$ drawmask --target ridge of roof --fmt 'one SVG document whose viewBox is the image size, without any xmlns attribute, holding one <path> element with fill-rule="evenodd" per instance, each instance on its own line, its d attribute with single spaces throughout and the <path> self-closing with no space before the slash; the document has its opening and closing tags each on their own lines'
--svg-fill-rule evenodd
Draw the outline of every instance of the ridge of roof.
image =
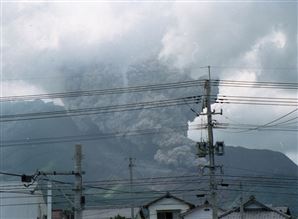
<svg viewBox="0 0 298 219">
<path fill-rule="evenodd" d="M 193 208 L 195 208 L 195 205 L 182 199 L 177 197 L 173 195 L 168 192 L 166 194 L 150 202 L 143 206 L 145 208 L 147 208 L 151 205 L 165 198 L 172 198 L 176 200 L 186 204 L 187 205 L 192 209 Z"/>
<path fill-rule="evenodd" d="M 181 214 L 183 216 L 185 216 L 192 213 L 197 210 L 203 208 L 208 207 L 212 208 L 212 206 L 207 200 L 201 205 L 197 205 L 196 207 L 189 210 Z M 220 210 L 224 212 L 225 210 L 221 208 L 217 208 Z"/>
</svg>

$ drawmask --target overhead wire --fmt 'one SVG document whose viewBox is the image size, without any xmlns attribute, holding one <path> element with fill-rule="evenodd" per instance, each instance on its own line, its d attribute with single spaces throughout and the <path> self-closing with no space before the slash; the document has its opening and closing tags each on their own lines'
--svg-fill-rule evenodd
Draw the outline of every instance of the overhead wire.
<svg viewBox="0 0 298 219">
<path fill-rule="evenodd" d="M 243 186 L 254 186 L 256 187 L 261 186 L 267 188 L 283 189 L 287 189 L 291 188 L 296 190 L 297 187 L 292 187 L 296 184 L 290 184 L 290 188 L 285 181 L 281 182 L 280 180 L 293 180 L 297 183 L 298 179 L 297 177 L 293 178 L 283 177 L 263 177 L 243 175 L 226 175 L 223 179 L 231 185 L 237 186 L 239 181 L 243 182 Z M 274 195 L 283 195 L 296 197 L 297 193 L 282 192 L 275 190 L 273 191 L 255 190 L 256 188 L 248 190 L 242 189 L 241 190 L 232 188 L 226 189 L 220 188 L 219 191 L 239 191 L 253 193 L 262 193 Z M 109 199 L 91 200 L 87 203 L 93 202 L 97 203 L 98 201 L 102 204 L 110 204 L 116 206 L 118 201 L 127 201 L 130 199 L 128 197 L 122 198 L 117 198 L 113 197 Z M 156 191 L 145 191 L 135 192 L 135 194 L 142 194 L 142 197 L 135 197 L 134 199 L 139 201 L 142 200 L 146 200 L 146 197 L 143 195 L 150 194 L 148 198 L 152 197 L 153 198 L 152 194 L 159 195 L 165 192 L 164 188 Z M 114 196 L 118 194 L 128 194 L 130 191 L 123 190 L 107 188 L 91 186 L 87 184 L 84 188 L 96 188 L 100 190 L 112 191 Z M 208 192 L 208 189 L 196 188 L 192 188 L 186 189 L 170 189 L 171 192 L 176 194 L 183 193 L 185 196 L 185 193 L 199 191 Z M 87 197 L 92 196 L 102 195 L 106 194 L 101 192 L 99 193 L 94 191 L 91 193 L 86 192 L 84 195 Z M 170 177 L 157 177 L 164 180 L 165 179 L 171 178 L 175 180 L 181 180 L 179 176 L 174 176 Z M 66 182 L 54 180 L 56 182 L 65 185 L 73 186 L 73 183 Z M 183 175 L 184 178 L 194 177 L 198 179 L 198 175 Z M 74 197 L 72 193 L 66 193 L 65 195 L 70 198 Z M 10 203 L 9 205 L 4 204 L 3 206 L 14 206 L 14 203 Z M 10 193 L 20 193 L 15 191 L 4 191 Z M 168 185 L 163 182 L 160 182 L 163 187 Z M 61 195 L 55 195 L 52 197 L 61 197 Z M 22 205 L 15 202 L 15 206 Z M 114 180 L 101 180 L 104 181 L 116 181 Z M 142 182 L 146 182 L 146 178 L 144 178 Z M 60 202 L 60 204 L 64 203 L 67 204 L 67 202 Z M 38 204 L 36 203 L 25 203 L 28 204 Z M 66 187 L 63 187 L 59 189 L 66 189 Z M 199 182 L 203 181 L 199 178 Z M 262 182 L 260 179 L 266 180 Z M 181 181 L 181 183 L 185 183 L 185 181 Z M 18 196 L 14 197 L 9 198 L 17 198 Z M 47 181 L 50 179 L 43 179 Z M 209 180 L 205 178 L 206 182 Z M 276 181 L 272 181 L 273 178 Z M 123 185 L 123 179 L 121 183 Z M 265 181 L 269 179 L 271 181 Z M 167 188 L 166 191 L 170 191 Z M 71 191 L 71 188 L 68 189 Z M 58 202 L 54 202 L 57 204 Z M 128 181 L 128 179 L 125 180 Z"/>
<path fill-rule="evenodd" d="M 215 175 L 222 178 L 242 178 L 242 180 L 252 180 L 255 182 L 259 180 L 262 182 L 265 180 L 276 180 L 276 182 L 285 181 L 298 181 L 298 176 L 291 176 L 283 175 L 271 176 L 249 175 L 239 175 L 223 174 L 225 175 L 219 174 L 221 175 Z M 191 175 L 187 175 L 183 175 L 165 176 L 152 177 L 148 177 L 138 178 L 134 179 L 134 183 L 141 183 L 146 182 L 147 184 L 149 179 L 152 182 L 163 182 L 169 180 L 174 180 L 177 182 L 194 179 L 201 180 L 205 180 L 204 176 L 195 175 L 195 174 Z M 130 183 L 130 179 L 111 179 L 107 180 L 101 180 L 85 181 L 84 184 L 87 185 L 102 184 L 106 185 L 113 184 L 121 184 L 121 185 Z M 58 184 L 69 185 L 73 185 L 73 182 L 68 182 L 51 179 L 45 178 L 41 178 L 41 180 L 46 182 L 50 181 Z M 254 173 L 258 173 L 263 175 L 270 172 L 258 171 L 256 172 L 253 170 L 231 167 L 225 167 L 228 168 L 238 169 L 246 171 L 254 171 Z M 20 183 L 12 184 L 11 183 L 7 185 L 0 185 L 0 188 L 7 187 L 20 187 L 24 188 L 23 185 L 18 184 Z M 20 177 L 24 174 L 11 173 L 5 172 L 0 172 L 0 175 L 4 175 Z"/>
<path fill-rule="evenodd" d="M 294 67 L 276 67 L 260 66 L 223 66 L 211 65 L 210 67 L 218 69 L 246 69 L 244 70 L 248 69 L 252 69 L 267 70 L 279 70 L 288 71 L 290 70 L 297 71 L 297 67 L 296 66 Z"/>
<path fill-rule="evenodd" d="M 165 193 L 166 192 L 170 192 L 173 194 L 177 194 L 191 192 L 191 196 L 196 196 L 192 193 L 195 192 L 209 192 L 209 189 L 182 189 L 178 190 L 164 190 L 143 192 L 139 194 L 150 194 L 150 196 L 135 197 L 132 199 L 137 200 L 146 200 L 146 198 L 157 198 L 161 196 L 156 196 L 157 195 L 161 195 Z M 259 193 L 275 195 L 279 196 L 281 195 L 285 195 L 291 197 L 297 197 L 298 193 L 279 192 L 273 191 L 255 190 L 235 189 L 229 189 L 219 188 L 218 191 L 229 191 L 240 192 L 255 193 Z M 112 198 L 105 200 L 99 199 L 101 200 L 90 200 L 89 203 L 92 202 L 99 203 L 103 204 L 104 202 L 106 203 L 113 202 L 112 206 L 117 206 L 116 200 L 117 201 L 128 201 L 132 198 L 128 197 L 124 197 L 126 198 Z M 34 202 L 32 203 L 16 203 L 4 204 L 0 205 L 1 207 L 8 206 L 30 205 L 43 204 L 45 203 L 38 202 Z M 52 204 L 63 204 L 61 203 L 68 204 L 66 203 L 68 202 L 65 201 L 61 202 L 52 202 Z M 87 196 L 91 195 L 92 196 L 96 195 L 96 193 L 91 193 L 93 194 L 84 194 Z M 154 194 L 155 196 L 151 196 Z"/>
<path fill-rule="evenodd" d="M 119 131 L 107 133 L 88 134 L 84 135 L 59 136 L 55 137 L 33 138 L 10 140 L 3 140 L 0 145 L 0 148 L 9 147 L 24 146 L 29 145 L 38 145 L 47 144 L 71 142 L 80 141 L 92 141 L 102 139 L 112 138 L 125 137 L 139 136 L 146 135 L 151 135 L 155 134 L 158 135 L 170 133 L 180 132 L 184 132 L 188 131 L 188 126 L 181 124 L 181 125 L 158 128 L 142 129 L 137 129 L 126 131 Z M 190 130 L 204 129 L 206 126 L 197 126 L 194 128 Z"/>
<path fill-rule="evenodd" d="M 82 141 L 93 141 L 102 139 L 128 137 L 147 135 L 158 135 L 170 133 L 183 132 L 197 130 L 202 130 L 206 128 L 207 124 L 185 125 L 181 124 L 181 125 L 165 127 L 158 128 L 142 129 L 137 129 L 126 131 L 120 131 L 108 133 L 87 134 L 83 135 L 59 136 L 48 137 L 34 138 L 18 139 L 14 140 L 3 140 L 0 145 L 0 148 L 37 145 L 50 144 L 71 142 Z M 241 124 L 219 123 L 215 123 L 214 126 L 215 129 L 231 129 L 246 130 L 251 127 L 256 127 L 256 124 Z M 258 128 L 258 131 L 296 131 L 298 127 L 294 126 L 293 127 L 283 126 L 279 126 L 277 124 L 262 128 Z"/>
<path fill-rule="evenodd" d="M 23 120 L 43 119 L 64 117 L 71 116 L 75 116 L 90 115 L 108 113 L 139 110 L 143 109 L 152 109 L 162 107 L 166 107 L 183 105 L 187 104 L 197 104 L 201 102 L 202 96 L 191 96 L 187 97 L 172 99 L 167 99 L 155 101 L 143 102 L 127 104 L 120 105 L 116 105 L 100 107 L 89 108 L 73 109 L 54 111 L 42 112 L 28 113 L 5 115 L 0 115 L 0 122 L 18 121 Z M 232 99 L 221 99 L 213 98 L 217 103 L 226 104 L 242 104 L 265 105 L 293 106 L 298 106 L 298 101 L 290 101 L 268 100 L 252 100 Z"/>
<path fill-rule="evenodd" d="M 123 87 L 107 89 L 94 90 L 72 91 L 65 92 L 49 93 L 29 95 L 8 96 L 0 97 L 0 102 L 9 101 L 13 101 L 43 99 L 49 99 L 66 98 L 86 96 L 92 96 L 105 95 L 118 94 L 131 93 L 149 91 L 156 91 L 170 89 L 186 88 L 191 87 L 202 85 L 204 81 L 202 80 L 194 80 L 190 81 L 177 82 L 158 84 L 144 85 L 129 87 Z"/>
<path fill-rule="evenodd" d="M 261 128 L 271 127 L 269 125 L 273 124 L 278 121 L 279 121 L 284 118 L 298 111 L 298 108 L 295 109 L 290 111 L 278 117 L 277 118 L 270 121 L 262 125 L 257 126 L 253 128 L 251 128 L 241 131 L 239 131 L 239 133 L 246 132 L 254 131 L 255 130 L 259 130 Z M 296 131 L 298 129 L 293 129 L 291 130 Z M 289 129 L 290 132 L 291 129 Z"/>
<path fill-rule="evenodd" d="M 28 113 L 17 114 L 5 115 L 0 115 L 0 122 L 18 121 L 25 120 L 43 119 L 54 118 L 73 116 L 91 115 L 98 114 L 111 113 L 127 111 L 143 110 L 148 109 L 152 109 L 162 107 L 166 107 L 184 105 L 187 103 L 190 104 L 198 104 L 201 100 L 201 96 L 187 96 L 189 97 L 184 97 L 172 99 L 168 99 L 153 101 L 142 102 L 126 104 L 119 105 L 115 105 L 100 107 L 87 108 L 75 109 L 71 109 L 55 111 L 42 112 Z"/>
<path fill-rule="evenodd" d="M 159 134 L 190 131 L 191 130 L 201 130 L 205 129 L 207 124 L 198 124 L 189 126 L 181 124 L 182 125 L 175 126 L 158 128 L 144 129 L 138 129 L 126 131 L 121 131 L 110 133 L 101 133 L 86 135 L 62 136 L 53 137 L 35 138 L 31 138 L 11 140 L 2 140 L 0 147 L 11 147 L 18 146 L 47 144 L 52 143 L 56 143 L 80 141 L 91 141 L 108 138 L 119 137 L 138 136 L 142 135 Z M 228 123 L 215 123 L 214 126 L 215 129 L 234 129 L 247 130 L 270 131 L 296 131 L 298 126 L 283 126 L 290 124 L 288 122 L 297 118 L 292 118 L 282 122 L 274 124 L 271 124 L 279 120 L 288 116 L 287 114 L 273 121 L 272 121 L 266 125 L 244 124 L 238 123 L 234 124 Z M 292 112 L 288 114 L 290 115 L 297 110 L 296 109 Z"/>
<path fill-rule="evenodd" d="M 70 98 L 72 97 L 89 96 L 106 95 L 117 94 L 132 93 L 137 92 L 152 91 L 156 91 L 168 89 L 187 88 L 189 87 L 200 86 L 204 84 L 205 80 L 188 80 L 190 81 L 174 82 L 157 84 L 143 85 L 128 87 L 121 87 L 106 89 L 83 90 L 75 91 L 58 92 L 54 93 L 48 93 L 28 95 L 24 95 L 6 96 L 0 97 L 0 102 L 9 101 L 13 101 L 43 99 Z M 268 88 L 291 89 L 298 89 L 298 83 L 288 82 L 267 82 L 245 81 L 221 80 L 211 80 L 211 86 L 229 86 L 242 87 L 251 86 L 255 88 Z"/>
<path fill-rule="evenodd" d="M 282 89 L 298 89 L 298 83 L 290 82 L 273 82 L 255 81 L 244 81 L 226 80 L 211 80 L 211 85 L 214 86 L 219 86 L 238 87 L 259 88 L 263 88 Z"/>
</svg>

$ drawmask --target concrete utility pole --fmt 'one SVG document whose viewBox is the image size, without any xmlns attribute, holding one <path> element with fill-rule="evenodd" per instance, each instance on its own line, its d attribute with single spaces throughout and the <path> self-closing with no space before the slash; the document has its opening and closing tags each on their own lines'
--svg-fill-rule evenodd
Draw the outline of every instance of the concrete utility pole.
<svg viewBox="0 0 298 219">
<path fill-rule="evenodd" d="M 78 144 L 76 145 L 75 146 L 75 155 L 74 153 L 75 163 L 74 167 L 75 175 L 75 187 L 74 192 L 75 190 L 74 211 L 74 219 L 82 219 L 82 170 L 81 166 L 82 156 L 82 146 Z"/>
<path fill-rule="evenodd" d="M 37 177 L 42 176 L 46 176 L 50 175 L 54 176 L 63 175 L 75 175 L 75 186 L 74 190 L 75 194 L 74 198 L 74 202 L 73 202 L 64 194 L 62 190 L 58 188 L 62 193 L 63 195 L 70 203 L 74 208 L 74 218 L 77 219 L 82 219 L 82 213 L 83 205 L 85 202 L 85 198 L 82 194 L 82 174 L 86 174 L 82 171 L 81 165 L 82 167 L 82 146 L 80 145 L 76 145 L 75 148 L 74 158 L 75 160 L 74 167 L 74 171 L 63 172 L 53 171 L 37 171 L 35 174 L 31 175 L 27 175 L 25 174 L 21 175 L 21 181 L 26 184 L 24 184 L 25 188 L 30 186 L 35 182 Z M 48 190 L 47 201 L 48 205 L 47 212 L 47 217 L 50 219 L 52 218 L 52 182 L 50 179 L 48 182 Z"/>
<path fill-rule="evenodd" d="M 130 183 L 130 190 L 131 206 L 131 219 L 134 219 L 134 201 L 133 192 L 132 194 L 133 190 L 133 173 L 132 169 L 134 166 L 133 162 L 133 158 L 129 157 L 129 167 Z"/>
<path fill-rule="evenodd" d="M 210 181 L 209 185 L 211 194 L 212 214 L 212 218 L 214 219 L 218 219 L 217 204 L 217 200 L 215 176 L 215 162 L 214 155 L 213 134 L 213 123 L 212 119 L 211 102 L 210 98 L 211 92 L 211 87 L 210 66 L 208 66 L 208 70 L 209 80 L 206 80 L 205 85 L 206 97 L 207 119 L 208 139 L 209 159 L 209 167 Z"/>
<path fill-rule="evenodd" d="M 243 201 L 242 182 L 240 182 L 240 190 L 241 194 L 240 199 L 240 218 L 243 219 L 244 219 L 244 210 Z"/>
<path fill-rule="evenodd" d="M 52 219 L 52 182 L 49 180 L 47 184 L 47 188 L 48 186 L 47 191 L 47 219 Z"/>
</svg>

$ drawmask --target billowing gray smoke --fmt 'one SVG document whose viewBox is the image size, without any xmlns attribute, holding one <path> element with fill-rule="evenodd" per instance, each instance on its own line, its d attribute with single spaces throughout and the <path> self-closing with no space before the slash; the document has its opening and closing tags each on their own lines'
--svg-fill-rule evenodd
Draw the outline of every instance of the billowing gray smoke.
<svg viewBox="0 0 298 219">
<path fill-rule="evenodd" d="M 138 153 L 142 152 L 143 156 L 149 158 L 154 159 L 161 163 L 172 165 L 182 164 L 186 166 L 193 166 L 195 163 L 195 156 L 189 156 L 194 150 L 194 142 L 187 138 L 186 129 L 187 121 L 193 119 L 195 115 L 190 108 L 200 109 L 201 105 L 191 105 L 184 106 L 160 108 L 148 110 L 141 110 L 100 115 L 95 115 L 86 117 L 74 118 L 80 128 L 81 126 L 83 132 L 90 132 L 90 123 L 96 124 L 100 133 L 125 132 L 130 132 L 136 130 L 152 130 L 157 132 L 151 135 L 146 135 L 126 137 L 129 141 L 126 147 L 130 148 L 127 152 Z M 92 89 L 115 87 L 120 87 L 127 83 L 127 86 L 133 86 L 145 84 L 155 84 L 170 82 L 191 80 L 187 74 L 174 69 L 170 69 L 165 65 L 161 64 L 158 60 L 150 59 L 143 62 L 130 66 L 125 74 L 127 79 L 120 78 L 118 72 L 113 72 L 113 68 L 109 67 L 108 74 L 90 75 L 89 77 L 83 76 L 78 80 L 66 80 L 66 87 L 71 86 L 71 89 L 78 89 L 81 87 L 88 87 Z M 70 108 L 82 108 L 114 105 L 170 99 L 173 98 L 200 95 L 203 89 L 198 85 L 197 87 L 172 90 L 154 91 L 116 95 L 85 97 L 73 99 L 68 99 L 64 101 L 65 107 Z M 129 144 L 136 145 L 136 148 L 129 147 Z M 91 70 L 96 72 L 96 69 Z"/>
<path fill-rule="evenodd" d="M 100 89 L 196 79 L 206 74 L 206 70 L 199 67 L 208 65 L 242 67 L 241 71 L 233 68 L 213 68 L 212 73 L 213 78 L 240 80 L 270 80 L 297 81 L 297 3 L 272 2 L 268 3 L 249 2 L 245 3 L 208 3 L 204 2 L 194 3 L 169 2 L 167 3 L 91 3 L 52 3 L 24 4 L 20 3 L 4 4 L 3 15 L 3 44 L 1 48 L 3 52 L 3 79 L 19 79 L 5 81 L 3 95 L 10 95 L 18 91 L 18 95 L 35 92 L 53 92 L 79 90 Z M 194 114 L 186 107 L 174 109 L 163 108 L 154 110 L 75 118 L 77 123 L 82 132 L 102 132 L 127 131 L 136 129 L 179 126 L 194 118 Z M 174 158 L 179 163 L 183 162 L 182 155 L 191 148 L 192 142 L 186 137 L 186 133 L 161 134 L 157 136 L 129 138 L 129 142 L 137 146 L 139 150 L 149 151 L 159 161 L 170 164 Z M 141 101 L 148 101 L 190 95 L 198 95 L 201 91 L 197 88 L 181 91 L 168 91 L 164 93 L 129 94 L 91 97 L 62 100 L 66 109 L 102 106 Z M 255 115 L 243 113 L 243 108 L 238 107 L 231 115 L 240 115 L 238 119 L 251 121 Z M 291 138 L 283 139 L 288 146 L 282 150 L 294 152 L 293 145 L 297 145 L 297 140 Z M 264 123 L 276 115 L 269 108 L 268 113 L 263 113 Z M 268 137 L 273 142 L 261 142 L 267 145 L 275 145 L 276 139 Z M 231 141 L 236 139 L 221 133 L 221 137 Z M 239 136 L 236 143 L 250 140 Z M 185 163 L 189 164 L 194 162 L 185 159 Z M 256 67 L 252 71 L 249 67 Z M 276 151 L 282 149 L 275 147 Z M 254 141 L 262 139 L 258 137 Z"/>
</svg>

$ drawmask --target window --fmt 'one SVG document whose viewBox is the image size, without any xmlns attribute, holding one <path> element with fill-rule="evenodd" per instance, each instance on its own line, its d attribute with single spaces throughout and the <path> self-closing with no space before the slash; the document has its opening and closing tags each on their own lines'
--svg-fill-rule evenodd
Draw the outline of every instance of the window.
<svg viewBox="0 0 298 219">
<path fill-rule="evenodd" d="M 173 212 L 161 211 L 163 212 L 157 212 L 157 219 L 173 219 Z"/>
<path fill-rule="evenodd" d="M 157 219 L 179 219 L 180 210 L 166 210 L 164 211 L 157 211 Z"/>
</svg>

